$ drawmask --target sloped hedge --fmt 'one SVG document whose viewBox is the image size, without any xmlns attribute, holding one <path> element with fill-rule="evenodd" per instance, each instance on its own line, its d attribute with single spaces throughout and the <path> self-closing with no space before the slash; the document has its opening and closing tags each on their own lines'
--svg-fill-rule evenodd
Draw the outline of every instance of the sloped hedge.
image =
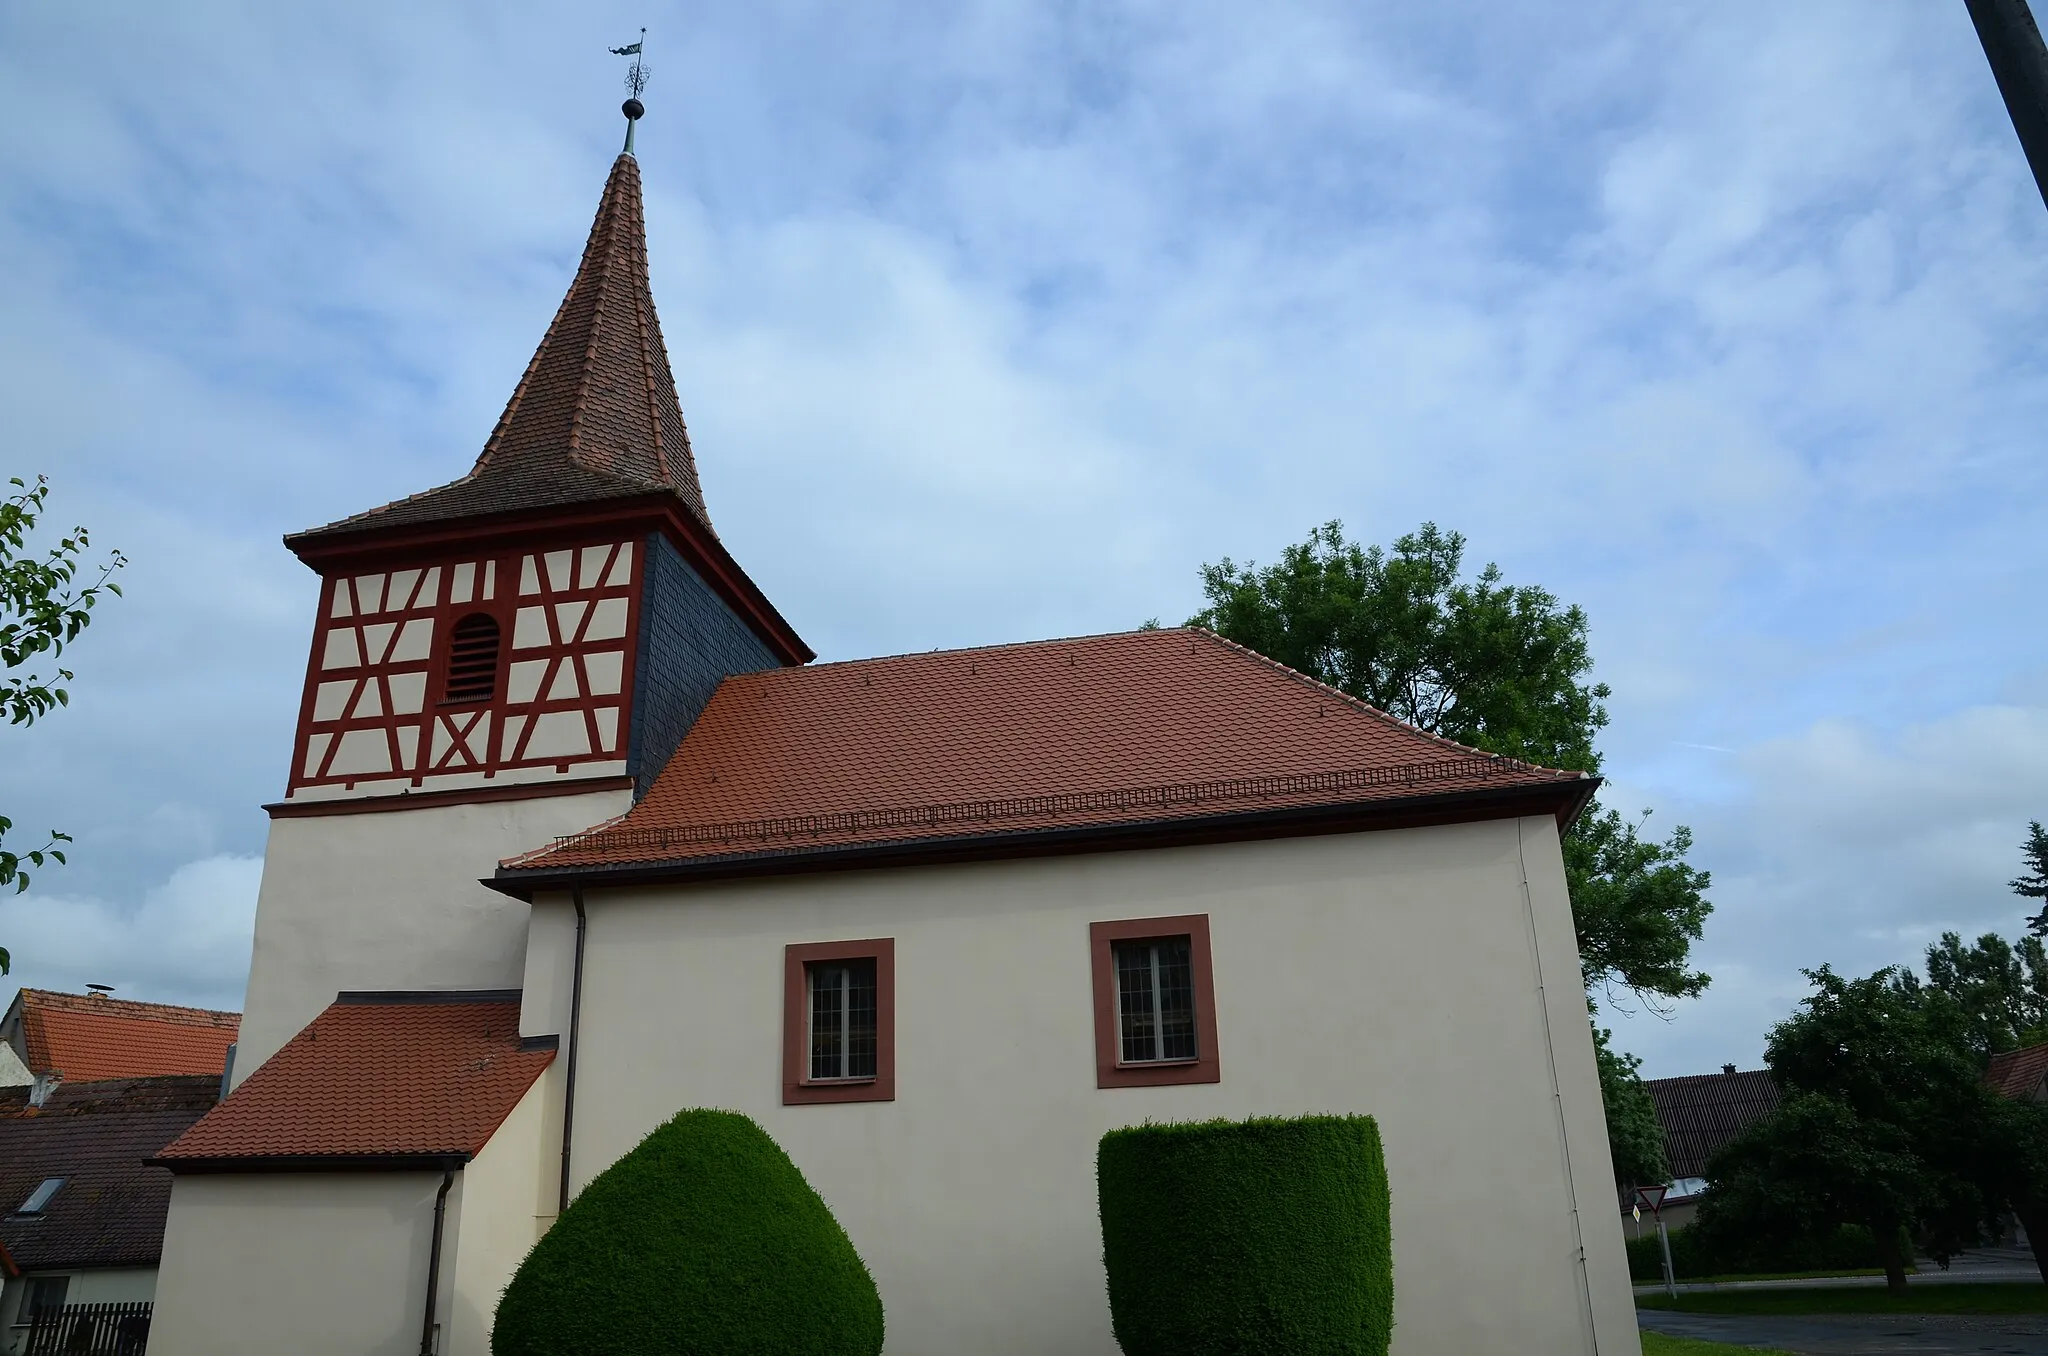
<svg viewBox="0 0 2048 1356">
<path fill-rule="evenodd" d="M 663 1124 L 587 1186 L 524 1261 L 501 1299 L 491 1339 L 492 1356 L 878 1356 L 883 1343 L 883 1312 L 875 1284 L 842 1228 L 780 1147 L 751 1118 L 731 1112 L 690 1109 Z"/>
<path fill-rule="evenodd" d="M 1109 1132 L 1098 1145 L 1098 1186 L 1109 1294 L 1116 1339 L 1129 1356 L 1384 1356 L 1391 1336 L 1393 1297 L 1389 1194 L 1379 1131 L 1370 1116 L 1311 1116 L 1302 1118 L 1145 1125 Z"/>
</svg>

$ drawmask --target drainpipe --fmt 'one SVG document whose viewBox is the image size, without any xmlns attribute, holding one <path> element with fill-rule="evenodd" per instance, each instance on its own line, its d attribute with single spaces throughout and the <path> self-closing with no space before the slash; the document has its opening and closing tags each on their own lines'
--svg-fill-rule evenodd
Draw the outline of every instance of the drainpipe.
<svg viewBox="0 0 2048 1356">
<path fill-rule="evenodd" d="M 452 1186 L 454 1167 L 444 1167 L 444 1175 L 435 1199 L 433 1225 L 429 1264 L 427 1275 L 423 1325 L 419 1356 L 435 1356 L 436 1317 L 439 1279 L 445 1225 L 446 1199 Z"/>
<path fill-rule="evenodd" d="M 580 1052 L 580 1013 L 587 921 L 583 895 L 580 888 L 571 889 L 571 898 L 576 917 L 571 1006 L 568 1037 L 569 1045 L 565 1073 L 564 1109 L 561 1140 L 561 1161 L 557 1218 L 566 1211 L 570 1194 L 572 1137 L 575 1100 L 577 1059 Z"/>
</svg>

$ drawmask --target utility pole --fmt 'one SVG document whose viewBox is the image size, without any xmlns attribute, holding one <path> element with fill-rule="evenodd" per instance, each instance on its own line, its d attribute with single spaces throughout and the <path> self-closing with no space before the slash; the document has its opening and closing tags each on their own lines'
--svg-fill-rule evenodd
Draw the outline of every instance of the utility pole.
<svg viewBox="0 0 2048 1356">
<path fill-rule="evenodd" d="M 1970 14 L 2043 199 L 2048 206 L 2048 50 L 2026 0 L 1964 0 Z"/>
</svg>

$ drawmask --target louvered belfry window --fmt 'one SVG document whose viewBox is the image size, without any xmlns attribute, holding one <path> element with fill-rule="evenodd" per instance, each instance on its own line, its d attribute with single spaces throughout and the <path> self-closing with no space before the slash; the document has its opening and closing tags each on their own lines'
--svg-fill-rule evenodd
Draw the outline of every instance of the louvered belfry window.
<svg viewBox="0 0 2048 1356">
<path fill-rule="evenodd" d="M 451 703 L 475 703 L 488 701 L 494 696 L 500 644 L 500 627 L 494 618 L 481 612 L 462 617 L 453 627 L 444 696 L 444 700 Z"/>
</svg>

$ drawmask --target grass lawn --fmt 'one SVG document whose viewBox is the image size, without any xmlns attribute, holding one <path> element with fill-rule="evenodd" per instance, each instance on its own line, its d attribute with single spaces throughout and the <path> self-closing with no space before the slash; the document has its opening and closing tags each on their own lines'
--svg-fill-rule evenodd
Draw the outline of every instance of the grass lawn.
<svg viewBox="0 0 2048 1356">
<path fill-rule="evenodd" d="M 1789 1356 L 1789 1354 L 1773 1350 L 1724 1344 L 1667 1335 L 1647 1330 L 1640 1333 L 1643 1356 Z"/>
<path fill-rule="evenodd" d="M 1893 1296 L 1883 1287 L 1814 1287 L 1681 1293 L 1675 1300 L 1662 1294 L 1636 1296 L 1639 1309 L 1670 1309 L 1700 1313 L 1773 1315 L 1885 1313 L 1962 1314 L 2023 1314 L 2048 1313 L 2048 1285 L 2028 1282 L 1910 1285 L 1904 1295 Z"/>
</svg>

